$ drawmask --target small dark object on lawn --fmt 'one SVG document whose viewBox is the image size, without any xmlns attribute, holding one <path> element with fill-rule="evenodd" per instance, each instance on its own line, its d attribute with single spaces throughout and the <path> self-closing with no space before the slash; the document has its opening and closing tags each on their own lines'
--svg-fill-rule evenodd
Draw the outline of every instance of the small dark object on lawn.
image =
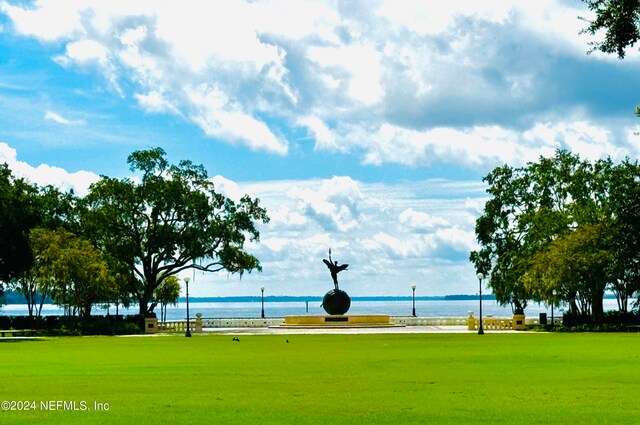
<svg viewBox="0 0 640 425">
<path fill-rule="evenodd" d="M 231 340 L 234 341 L 239 342 L 240 341 L 239 338 L 235 337 Z"/>
</svg>

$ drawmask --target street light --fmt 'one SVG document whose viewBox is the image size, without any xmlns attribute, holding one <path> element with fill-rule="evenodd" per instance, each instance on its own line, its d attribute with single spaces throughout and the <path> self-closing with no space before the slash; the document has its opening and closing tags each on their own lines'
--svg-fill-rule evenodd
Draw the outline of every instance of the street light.
<svg viewBox="0 0 640 425">
<path fill-rule="evenodd" d="M 265 319 L 264 306 L 264 293 L 265 287 L 263 286 L 260 288 L 261 292 L 261 301 L 262 307 L 261 314 L 261 318 Z"/>
<path fill-rule="evenodd" d="M 415 297 L 415 294 L 416 286 L 414 283 L 411 287 L 413 292 L 413 297 L 412 295 L 413 301 L 413 308 L 412 313 L 413 317 L 416 317 Z"/>
<path fill-rule="evenodd" d="M 191 337 L 189 317 L 189 293 L 188 286 L 190 279 L 189 277 L 185 277 L 184 280 L 186 284 L 186 292 L 187 318 L 187 325 L 186 330 L 185 337 Z"/>
<path fill-rule="evenodd" d="M 554 289 L 552 292 L 551 312 L 551 325 L 553 326 L 555 325 L 554 320 L 554 305 L 556 300 L 555 299 L 556 293 Z"/>
<path fill-rule="evenodd" d="M 480 316 L 478 333 L 479 335 L 483 335 L 484 333 L 483 329 L 482 316 L 482 281 L 485 277 L 481 272 L 477 272 L 477 276 L 479 280 L 479 300 Z"/>
</svg>

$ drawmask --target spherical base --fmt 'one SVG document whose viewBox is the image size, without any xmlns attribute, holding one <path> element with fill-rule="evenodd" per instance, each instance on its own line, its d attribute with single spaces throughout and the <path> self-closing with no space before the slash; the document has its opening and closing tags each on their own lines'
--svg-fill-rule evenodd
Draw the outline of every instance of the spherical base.
<svg viewBox="0 0 640 425">
<path fill-rule="evenodd" d="M 322 305 L 324 309 L 328 314 L 333 315 L 343 315 L 349 310 L 351 301 L 347 293 L 339 289 L 335 289 L 331 290 L 325 294 Z"/>
</svg>

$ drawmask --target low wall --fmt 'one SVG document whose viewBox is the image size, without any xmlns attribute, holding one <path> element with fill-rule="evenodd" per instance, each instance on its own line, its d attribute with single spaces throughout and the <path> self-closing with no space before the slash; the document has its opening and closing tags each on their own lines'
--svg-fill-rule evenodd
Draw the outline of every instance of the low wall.
<svg viewBox="0 0 640 425">
<path fill-rule="evenodd" d="M 482 324 L 483 322 L 483 329 L 488 330 L 508 330 L 513 329 L 513 318 L 501 318 L 489 316 L 487 317 L 483 317 Z M 472 316 L 464 319 L 464 325 L 467 325 L 469 330 L 478 330 L 479 326 L 479 319 Z M 525 316 L 525 325 L 535 325 L 539 324 L 539 317 L 527 318 Z M 562 324 L 562 318 L 555 317 L 552 321 L 556 324 Z M 547 323 L 551 323 L 550 318 Z"/>
<path fill-rule="evenodd" d="M 513 322 L 512 318 L 505 318 L 487 317 L 482 320 L 484 330 L 509 330 L 513 329 Z M 477 330 L 479 327 L 479 319 L 477 318 L 466 319 L 469 330 Z"/>
<path fill-rule="evenodd" d="M 279 318 L 203 318 L 190 320 L 190 326 L 191 332 L 198 333 L 204 328 L 260 328 L 285 325 L 285 318 Z M 394 325 L 409 326 L 468 326 L 467 318 L 453 317 L 426 317 L 397 316 L 389 318 L 389 323 Z M 174 332 L 179 333 L 186 332 L 186 320 L 178 320 L 174 321 L 158 322 L 158 332 Z"/>
<path fill-rule="evenodd" d="M 276 326 L 283 324 L 285 319 L 281 318 L 255 319 L 233 319 L 203 318 L 190 320 L 190 330 L 194 333 L 201 333 L 203 328 L 254 328 Z M 158 330 L 161 332 L 175 332 L 177 333 L 186 332 L 186 320 L 178 320 L 176 321 L 169 321 L 158 323 Z"/>
<path fill-rule="evenodd" d="M 412 326 L 467 326 L 467 318 L 449 317 L 413 317 L 409 316 L 407 317 L 401 316 L 403 317 L 391 317 L 390 322 L 397 325 Z"/>
<path fill-rule="evenodd" d="M 187 324 L 186 320 L 177 320 L 179 321 L 174 321 L 158 322 L 158 328 L 157 326 L 159 332 L 178 333 L 185 333 L 187 328 Z M 196 332 L 196 319 L 189 321 L 189 327 L 191 332 Z M 200 326 L 200 330 L 202 329 Z"/>
</svg>

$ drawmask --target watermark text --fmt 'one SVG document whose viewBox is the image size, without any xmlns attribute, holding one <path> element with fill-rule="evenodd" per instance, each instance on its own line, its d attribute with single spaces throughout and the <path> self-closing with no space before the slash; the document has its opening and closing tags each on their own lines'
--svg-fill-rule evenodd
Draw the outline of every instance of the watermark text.
<svg viewBox="0 0 640 425">
<path fill-rule="evenodd" d="M 0 402 L 0 407 L 2 411 L 28 411 L 32 410 L 47 411 L 80 411 L 84 412 L 97 411 L 109 411 L 111 406 L 106 402 L 79 400 L 4 400 Z"/>
</svg>

